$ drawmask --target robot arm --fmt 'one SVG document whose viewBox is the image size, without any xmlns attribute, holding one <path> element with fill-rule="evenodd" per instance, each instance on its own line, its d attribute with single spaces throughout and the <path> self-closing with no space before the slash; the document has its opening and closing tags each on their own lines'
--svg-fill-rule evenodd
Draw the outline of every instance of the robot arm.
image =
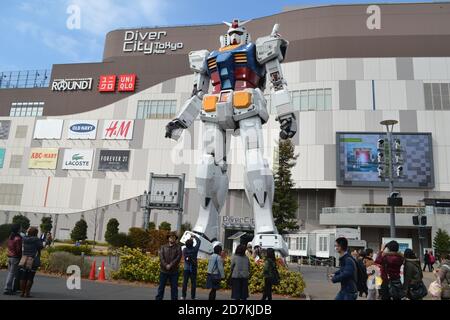
<svg viewBox="0 0 450 320">
<path fill-rule="evenodd" d="M 280 137 L 283 139 L 292 138 L 295 134 L 297 130 L 297 125 L 296 120 L 291 102 L 290 94 L 287 88 L 287 83 L 282 74 L 281 63 L 284 59 L 287 50 L 288 42 L 280 37 L 278 33 L 278 25 L 276 23 L 270 36 L 263 37 L 256 40 L 256 54 L 258 62 L 262 65 L 265 65 L 268 79 L 270 82 L 271 105 L 277 109 L 277 119 L 280 123 Z"/>
<path fill-rule="evenodd" d="M 193 51 L 189 53 L 189 60 L 191 69 L 194 71 L 194 81 L 192 95 L 184 104 L 176 118 L 169 122 L 166 126 L 166 132 L 165 137 L 175 139 L 173 140 L 178 140 L 181 135 L 183 129 L 187 128 L 194 122 L 201 110 L 203 95 L 208 92 L 210 79 L 207 74 L 207 58 L 209 54 L 209 50 L 200 50 L 198 51 Z"/>
</svg>

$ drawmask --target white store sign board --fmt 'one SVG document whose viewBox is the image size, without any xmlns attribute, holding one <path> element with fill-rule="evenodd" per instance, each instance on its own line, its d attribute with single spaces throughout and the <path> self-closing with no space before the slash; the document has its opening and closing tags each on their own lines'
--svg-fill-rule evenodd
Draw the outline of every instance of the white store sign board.
<svg viewBox="0 0 450 320">
<path fill-rule="evenodd" d="M 132 140 L 133 136 L 134 120 L 105 120 L 104 123 L 102 135 L 102 139 L 107 140 Z"/>
<path fill-rule="evenodd" d="M 92 170 L 92 163 L 93 159 L 94 151 L 93 149 L 66 149 L 64 152 L 64 158 L 63 162 L 62 169 L 67 170 Z"/>
<path fill-rule="evenodd" d="M 36 123 L 34 132 L 33 139 L 51 139 L 60 140 L 61 138 L 64 120 L 56 119 L 40 119 L 35 121 Z"/>
<path fill-rule="evenodd" d="M 95 140 L 97 135 L 98 121 L 96 120 L 71 120 L 69 123 L 67 138 L 69 139 L 90 140 Z"/>
</svg>

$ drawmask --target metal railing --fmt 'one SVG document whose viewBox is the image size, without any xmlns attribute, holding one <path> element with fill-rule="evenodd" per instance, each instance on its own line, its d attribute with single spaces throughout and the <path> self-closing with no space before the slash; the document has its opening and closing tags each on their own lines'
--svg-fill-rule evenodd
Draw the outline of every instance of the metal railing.
<svg viewBox="0 0 450 320">
<path fill-rule="evenodd" d="M 369 206 L 367 207 L 328 207 L 322 208 L 322 214 L 366 214 L 364 213 L 371 214 L 373 213 L 378 214 L 390 214 L 391 207 L 387 207 L 381 206 L 375 206 L 371 207 Z M 397 214 L 417 214 L 425 209 L 422 207 L 396 207 L 395 212 Z"/>
<path fill-rule="evenodd" d="M 51 69 L 46 69 L 42 70 L 34 70 L 16 71 L 0 72 L 0 89 L 28 88 L 38 88 L 49 87 L 51 73 Z"/>
</svg>

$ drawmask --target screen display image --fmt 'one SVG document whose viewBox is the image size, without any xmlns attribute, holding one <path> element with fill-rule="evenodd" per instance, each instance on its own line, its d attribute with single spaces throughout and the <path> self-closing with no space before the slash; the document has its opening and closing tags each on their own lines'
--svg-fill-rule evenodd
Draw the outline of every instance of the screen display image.
<svg viewBox="0 0 450 320">
<path fill-rule="evenodd" d="M 344 132 L 336 132 L 337 152 L 337 185 L 353 187 L 387 187 L 389 182 L 389 146 L 386 133 Z M 393 133 L 393 151 L 392 155 L 394 186 L 400 188 L 434 188 L 434 177 L 431 133 Z M 380 164 L 384 171 L 380 178 Z M 396 172 L 401 169 L 401 173 Z"/>
</svg>

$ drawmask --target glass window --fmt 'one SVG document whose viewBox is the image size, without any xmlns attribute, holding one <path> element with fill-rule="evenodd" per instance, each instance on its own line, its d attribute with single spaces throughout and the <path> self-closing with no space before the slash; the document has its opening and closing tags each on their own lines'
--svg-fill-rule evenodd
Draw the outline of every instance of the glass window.
<svg viewBox="0 0 450 320">
<path fill-rule="evenodd" d="M 324 90 L 322 89 L 317 89 L 316 92 L 317 106 L 317 110 L 324 110 Z"/>
<path fill-rule="evenodd" d="M 292 102 L 294 110 L 300 110 L 300 91 L 293 91 L 292 94 Z"/>
<path fill-rule="evenodd" d="M 308 109 L 308 91 L 306 90 L 301 90 L 300 93 L 300 110 L 303 111 L 307 111 Z"/>
<path fill-rule="evenodd" d="M 25 117 L 26 116 L 26 112 L 27 108 L 23 107 L 25 108 L 21 108 L 21 110 L 19 111 L 21 111 L 20 115 L 21 117 Z"/>
<path fill-rule="evenodd" d="M 137 113 L 136 118 L 139 119 L 145 119 L 144 114 L 143 106 L 141 105 L 139 105 L 137 109 Z"/>
<path fill-rule="evenodd" d="M 325 89 L 324 92 L 324 109 L 327 110 L 331 110 L 332 98 L 331 93 L 331 89 Z"/>
<path fill-rule="evenodd" d="M 16 108 L 11 108 L 10 111 L 10 115 L 11 117 L 15 117 Z"/>
<path fill-rule="evenodd" d="M 29 117 L 32 115 L 32 107 L 28 107 L 27 109 L 26 116 Z"/>
<path fill-rule="evenodd" d="M 37 116 L 38 112 L 38 107 L 33 107 L 32 112 L 32 116 Z"/>
<path fill-rule="evenodd" d="M 38 116 L 42 116 L 43 114 L 43 107 L 39 107 L 38 110 Z"/>
<path fill-rule="evenodd" d="M 314 89 L 310 90 L 308 90 L 308 110 L 312 111 L 316 110 L 316 90 Z"/>
</svg>

